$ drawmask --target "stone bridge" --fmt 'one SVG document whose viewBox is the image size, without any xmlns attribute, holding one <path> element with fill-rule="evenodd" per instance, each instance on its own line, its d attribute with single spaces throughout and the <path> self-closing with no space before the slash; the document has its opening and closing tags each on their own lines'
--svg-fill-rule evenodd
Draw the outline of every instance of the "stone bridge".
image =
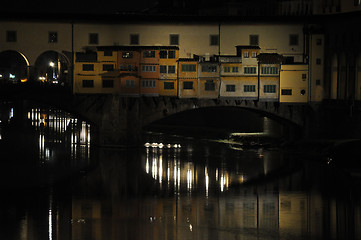
<svg viewBox="0 0 361 240">
<path fill-rule="evenodd" d="M 102 146 L 115 146 L 139 142 L 142 128 L 157 120 L 181 112 L 194 109 L 210 107 L 237 107 L 257 112 L 262 115 L 272 118 L 284 125 L 292 126 L 298 128 L 306 128 L 310 122 L 314 112 L 309 104 L 290 104 L 274 102 L 267 102 L 233 99 L 182 99 L 175 97 L 127 97 L 116 95 L 103 94 L 99 95 L 95 94 L 89 95 L 73 95 L 70 90 L 64 87 L 41 85 L 14 85 L 4 85 L 0 87 L 0 95 L 2 99 L 7 99 L 18 100 L 22 99 L 41 103 L 64 110 L 91 123 L 93 131 L 92 134 L 95 138 L 97 143 Z"/>
</svg>

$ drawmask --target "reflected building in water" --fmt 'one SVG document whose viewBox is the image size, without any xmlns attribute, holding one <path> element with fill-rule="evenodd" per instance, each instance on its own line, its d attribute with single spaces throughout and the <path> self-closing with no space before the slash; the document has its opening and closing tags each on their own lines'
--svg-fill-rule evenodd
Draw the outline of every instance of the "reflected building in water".
<svg viewBox="0 0 361 240">
<path fill-rule="evenodd" d="M 90 124 L 73 117 L 68 113 L 57 109 L 41 108 L 33 108 L 28 113 L 28 119 L 31 120 L 32 125 L 39 134 L 39 160 L 43 163 L 54 160 L 57 155 L 54 151 L 64 151 L 64 149 L 59 149 L 60 146 L 64 147 L 63 143 L 67 144 L 65 146 L 70 148 L 71 158 L 73 161 L 79 159 L 90 159 L 90 144 L 91 140 L 90 135 Z"/>
<path fill-rule="evenodd" d="M 196 161 L 197 157 L 189 146 L 176 147 L 172 144 L 153 144 L 146 148 L 143 163 L 144 171 L 153 178 L 154 184 L 158 190 L 157 197 L 140 197 L 115 198 L 108 200 L 73 198 L 72 203 L 72 239 L 86 239 L 91 236 L 96 239 L 249 239 L 361 239 L 361 231 L 356 227 L 360 225 L 361 209 L 360 200 L 354 200 L 351 206 L 348 198 L 325 197 L 322 193 L 302 189 L 302 183 L 307 182 L 309 175 L 318 174 L 308 167 L 303 168 L 282 177 L 272 178 L 265 181 L 254 181 L 256 175 L 270 172 L 274 166 L 268 161 L 273 161 L 272 152 L 265 151 L 261 154 L 257 151 L 248 154 L 253 154 L 252 163 L 256 165 L 252 171 L 247 170 L 247 165 L 234 166 L 227 161 L 214 166 L 211 162 L 207 165 Z M 237 187 L 231 186 L 235 183 L 242 184 Z"/>
</svg>

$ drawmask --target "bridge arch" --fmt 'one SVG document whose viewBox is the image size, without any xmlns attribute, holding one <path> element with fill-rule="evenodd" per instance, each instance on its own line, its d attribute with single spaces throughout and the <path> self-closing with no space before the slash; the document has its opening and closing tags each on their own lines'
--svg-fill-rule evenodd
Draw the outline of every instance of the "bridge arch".
<svg viewBox="0 0 361 240">
<path fill-rule="evenodd" d="M 0 79 L 3 81 L 8 82 L 17 83 L 21 81 L 27 81 L 29 77 L 29 62 L 26 56 L 22 53 L 18 51 L 12 50 L 7 50 L 0 52 L 0 75 L 1 75 Z"/>
<path fill-rule="evenodd" d="M 53 84 L 68 85 L 70 82 L 70 78 L 71 78 L 69 70 L 71 66 L 71 62 L 68 57 L 64 54 L 52 50 L 48 50 L 40 54 L 37 58 L 34 64 L 34 77 L 35 81 L 40 81 Z"/>
<path fill-rule="evenodd" d="M 246 132 L 262 132 L 276 136 L 284 136 L 289 137 L 293 134 L 299 133 L 303 126 L 290 120 L 271 112 L 251 107 L 243 106 L 222 105 L 218 106 L 204 106 L 181 110 L 170 114 L 163 110 L 163 117 L 159 114 L 160 117 L 151 122 L 143 122 L 143 128 L 148 128 L 148 126 L 153 126 L 158 127 L 159 124 L 163 125 L 167 128 L 168 123 L 170 127 L 178 125 L 186 126 L 199 127 L 204 126 L 218 130 Z"/>
</svg>

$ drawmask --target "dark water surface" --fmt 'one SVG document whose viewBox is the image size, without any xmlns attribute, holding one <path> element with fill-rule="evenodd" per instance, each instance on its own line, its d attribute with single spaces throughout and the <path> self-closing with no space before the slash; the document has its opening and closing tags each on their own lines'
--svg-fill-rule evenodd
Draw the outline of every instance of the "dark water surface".
<svg viewBox="0 0 361 240">
<path fill-rule="evenodd" d="M 63 112 L 44 108 L 28 109 L 26 118 L 16 117 L 16 110 L 8 104 L 2 106 L 0 137 L 1 162 L 0 239 L 25 239 L 29 240 L 56 239 L 89 240 L 112 239 L 361 239 L 361 221 L 360 180 L 341 171 L 330 167 L 321 159 L 293 153 L 279 147 L 267 147 L 257 144 L 251 148 L 222 139 L 206 139 L 154 133 L 145 133 L 143 145 L 127 149 L 108 149 L 91 146 L 90 125 Z"/>
</svg>

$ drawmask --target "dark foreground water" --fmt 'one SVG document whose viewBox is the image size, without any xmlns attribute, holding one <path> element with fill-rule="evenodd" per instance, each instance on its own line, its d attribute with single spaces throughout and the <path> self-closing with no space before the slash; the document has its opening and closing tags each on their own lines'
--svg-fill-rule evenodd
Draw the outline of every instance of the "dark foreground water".
<svg viewBox="0 0 361 240">
<path fill-rule="evenodd" d="M 326 164 L 323 158 L 306 154 L 292 153 L 285 149 L 254 144 L 251 148 L 221 139 L 206 139 L 154 133 L 145 134 L 144 145 L 128 149 L 105 149 L 91 146 L 90 125 L 63 112 L 41 108 L 33 108 L 28 111 L 25 123 L 24 118 L 18 119 L 14 116 L 14 109 L 7 105 L 2 107 L 0 135 L 1 164 L 0 187 L 0 239 L 22 239 L 26 240 L 59 239 L 85 240 L 95 239 L 253 239 L 361 239 L 361 219 L 360 180 Z"/>
</svg>

